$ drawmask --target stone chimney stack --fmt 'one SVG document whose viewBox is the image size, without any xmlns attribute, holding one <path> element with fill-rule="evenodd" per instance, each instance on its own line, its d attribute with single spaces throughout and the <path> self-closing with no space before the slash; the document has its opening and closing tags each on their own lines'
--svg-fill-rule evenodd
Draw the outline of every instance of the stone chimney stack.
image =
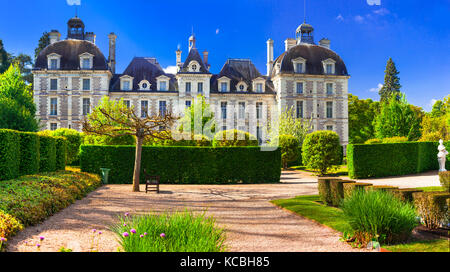
<svg viewBox="0 0 450 272">
<path fill-rule="evenodd" d="M 178 48 L 176 52 L 176 62 L 177 66 L 181 65 L 181 59 L 182 51 Z"/>
<path fill-rule="evenodd" d="M 52 44 L 56 42 L 60 41 L 61 34 L 56 30 L 52 30 L 49 34 L 50 45 L 51 44 Z"/>
<path fill-rule="evenodd" d="M 209 53 L 206 49 L 204 52 L 203 50 L 203 59 L 204 63 L 208 69 L 209 71 L 210 67 L 210 66 L 208 62 L 208 57 Z"/>
<path fill-rule="evenodd" d="M 267 42 L 267 76 L 270 76 L 272 71 L 273 61 L 274 56 L 273 52 L 274 48 L 274 42 L 273 40 L 269 38 L 269 39 Z"/>
<path fill-rule="evenodd" d="M 109 41 L 109 55 L 108 62 L 110 69 L 113 74 L 115 74 L 116 62 L 116 41 L 117 37 L 113 32 L 108 35 Z"/>
<path fill-rule="evenodd" d="M 289 38 L 285 40 L 285 51 L 287 51 L 293 47 L 297 45 L 297 43 L 296 39 L 290 38 Z"/>
<path fill-rule="evenodd" d="M 319 43 L 320 46 L 330 49 L 330 47 L 331 41 L 329 39 L 325 38 L 324 38 L 320 40 Z"/>
<path fill-rule="evenodd" d="M 95 44 L 96 42 L 96 35 L 92 32 L 86 32 L 85 37 L 85 39 Z"/>
</svg>

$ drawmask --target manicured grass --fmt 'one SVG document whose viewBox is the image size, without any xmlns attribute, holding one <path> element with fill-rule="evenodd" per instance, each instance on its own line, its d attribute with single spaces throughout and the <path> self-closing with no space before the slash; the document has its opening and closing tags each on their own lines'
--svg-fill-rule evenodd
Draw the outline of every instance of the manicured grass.
<svg viewBox="0 0 450 272">
<path fill-rule="evenodd" d="M 344 217 L 342 210 L 332 207 L 320 204 L 319 196 L 299 196 L 291 199 L 283 199 L 270 201 L 274 204 L 291 211 L 299 215 L 313 220 L 340 232 L 350 234 L 354 232 Z M 403 252 L 449 252 L 449 241 L 446 239 L 436 239 L 438 240 L 421 241 L 405 244 L 386 246 L 382 246 L 390 251 Z"/>
<path fill-rule="evenodd" d="M 225 233 L 223 229 L 217 227 L 213 217 L 206 217 L 205 214 L 197 214 L 187 211 L 181 212 L 132 216 L 127 215 L 119 217 L 119 222 L 110 228 L 117 234 L 120 244 L 125 252 L 222 252 L 226 249 L 224 245 L 225 237 Z"/>
<path fill-rule="evenodd" d="M 443 187 L 439 186 L 434 186 L 430 187 L 423 187 L 415 188 L 419 190 L 423 190 L 425 192 L 443 191 L 444 190 Z"/>
<path fill-rule="evenodd" d="M 340 209 L 328 206 L 318 203 L 320 201 L 319 196 L 299 196 L 292 199 L 283 199 L 270 201 L 274 204 L 281 207 L 296 213 L 300 215 L 318 222 L 322 224 L 330 227 L 340 232 L 345 233 L 351 233 L 352 230 L 349 224 L 343 218 L 343 213 Z"/>
<path fill-rule="evenodd" d="M 348 176 L 348 170 L 347 165 L 341 165 L 333 168 L 328 171 L 327 175 L 342 176 Z M 296 170 L 308 172 L 318 174 L 318 171 L 316 171 L 312 169 L 307 169 L 306 166 L 292 166 L 291 169 Z"/>
</svg>

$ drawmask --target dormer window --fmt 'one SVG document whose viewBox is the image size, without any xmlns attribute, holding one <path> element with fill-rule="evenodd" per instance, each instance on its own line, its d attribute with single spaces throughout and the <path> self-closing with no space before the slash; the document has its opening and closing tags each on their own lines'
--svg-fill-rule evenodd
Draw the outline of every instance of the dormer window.
<svg viewBox="0 0 450 272">
<path fill-rule="evenodd" d="M 60 62 L 61 56 L 55 53 L 54 53 L 47 55 L 48 61 L 48 69 L 51 70 L 59 70 L 60 68 Z"/>
<path fill-rule="evenodd" d="M 146 80 L 142 80 L 139 84 L 139 89 L 142 90 L 150 90 L 151 84 Z"/>
<path fill-rule="evenodd" d="M 264 93 L 265 89 L 265 79 L 261 77 L 259 77 L 253 80 L 253 90 L 257 93 Z"/>
<path fill-rule="evenodd" d="M 326 73 L 328 74 L 332 74 L 333 69 L 333 65 L 331 64 L 327 64 L 326 67 Z"/>
<path fill-rule="evenodd" d="M 246 92 L 247 90 L 247 84 L 244 82 L 240 82 L 239 84 L 238 82 L 237 89 L 239 92 Z"/>
<path fill-rule="evenodd" d="M 130 76 L 126 75 L 125 75 L 120 78 L 120 89 L 125 91 L 129 91 L 132 90 L 133 86 L 133 80 L 134 78 Z"/>
<path fill-rule="evenodd" d="M 221 85 L 221 92 L 227 92 L 228 88 L 228 84 L 226 82 L 222 82 Z"/>
<path fill-rule="evenodd" d="M 263 84 L 261 83 L 257 83 L 256 86 L 256 92 L 261 93 L 263 92 Z"/>
<path fill-rule="evenodd" d="M 199 72 L 199 70 L 200 64 L 196 61 L 191 61 L 189 64 L 188 68 L 189 72 Z"/>
<path fill-rule="evenodd" d="M 157 89 L 160 91 L 168 91 L 169 87 L 169 82 L 170 78 L 164 75 L 160 75 L 162 76 L 157 77 Z"/>
<path fill-rule="evenodd" d="M 294 66 L 294 69 L 295 73 L 305 73 L 306 69 L 305 70 L 306 64 L 306 59 L 300 57 L 298 58 L 297 58 L 292 61 Z"/>
<path fill-rule="evenodd" d="M 90 59 L 88 58 L 83 58 L 82 61 L 82 69 L 90 69 L 91 65 L 90 63 Z"/>
<path fill-rule="evenodd" d="M 50 68 L 52 70 L 57 70 L 58 68 L 58 60 L 56 59 L 51 59 L 50 62 L 51 63 Z"/>
<path fill-rule="evenodd" d="M 80 68 L 83 70 L 88 70 L 93 68 L 93 57 L 95 56 L 87 52 L 80 55 Z"/>
<path fill-rule="evenodd" d="M 218 87 L 220 92 L 228 92 L 231 90 L 229 89 L 230 83 L 230 79 L 227 77 L 224 76 L 218 79 Z"/>
<path fill-rule="evenodd" d="M 163 91 L 167 91 L 167 82 L 164 81 L 160 83 L 160 90 Z"/>
<path fill-rule="evenodd" d="M 126 90 L 128 90 L 126 91 L 130 90 L 130 81 L 126 80 L 124 81 L 123 82 L 123 88 L 121 89 Z"/>
<path fill-rule="evenodd" d="M 337 62 L 330 58 L 322 62 L 323 64 L 325 74 L 331 75 L 335 74 L 335 63 Z"/>
</svg>

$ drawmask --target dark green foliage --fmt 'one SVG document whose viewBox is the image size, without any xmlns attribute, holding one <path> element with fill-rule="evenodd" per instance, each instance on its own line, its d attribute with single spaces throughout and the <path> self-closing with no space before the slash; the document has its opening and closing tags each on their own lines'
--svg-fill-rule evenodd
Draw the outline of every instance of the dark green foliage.
<svg viewBox="0 0 450 272">
<path fill-rule="evenodd" d="M 126 135 L 113 137 L 105 135 L 84 135 L 83 142 L 83 144 L 88 145 L 135 145 L 135 137 L 132 135 Z"/>
<path fill-rule="evenodd" d="M 62 128 L 51 132 L 50 136 L 59 136 L 64 137 L 67 141 L 67 164 L 70 165 L 75 165 L 79 164 L 79 158 L 78 156 L 79 152 L 79 148 L 82 143 L 83 139 L 82 133 L 79 132 L 73 129 L 70 129 Z"/>
<path fill-rule="evenodd" d="M 437 170 L 439 167 L 437 159 L 437 149 L 438 143 L 434 142 L 409 142 L 407 143 L 379 144 L 357 145 L 349 145 L 347 151 L 347 155 L 349 175 L 352 178 L 366 178 L 379 177 L 394 176 L 419 173 L 431 170 Z M 445 142 L 447 149 L 450 148 L 450 142 Z M 449 160 L 446 167 L 450 166 Z"/>
<path fill-rule="evenodd" d="M 367 191 L 359 190 L 352 193 L 351 196 L 345 198 L 341 204 L 341 208 L 350 225 L 354 231 L 356 241 L 364 246 L 375 238 L 379 242 L 388 244 L 398 242 L 403 242 L 407 240 L 413 229 L 417 226 L 415 209 L 412 204 L 403 202 L 395 197 L 390 193 L 379 190 L 371 190 Z"/>
<path fill-rule="evenodd" d="M 20 139 L 20 175 L 24 175 L 35 174 L 39 172 L 40 152 L 40 147 L 39 136 L 35 133 L 25 132 L 17 133 Z"/>
<path fill-rule="evenodd" d="M 332 131 L 318 131 L 307 135 L 307 136 L 303 143 L 302 150 L 303 152 L 302 157 L 303 163 L 307 168 L 319 170 L 321 175 L 325 174 L 328 169 L 334 165 L 339 165 L 342 161 L 342 147 L 340 146 L 339 137 L 337 133 Z"/>
<path fill-rule="evenodd" d="M 67 147 L 67 142 L 66 138 L 62 137 L 55 137 L 56 143 L 56 170 L 64 170 L 66 165 Z"/>
<path fill-rule="evenodd" d="M 344 184 L 351 183 L 355 183 L 355 181 L 346 180 L 334 179 L 330 181 L 330 185 L 331 201 L 332 206 L 338 207 L 344 197 Z"/>
<path fill-rule="evenodd" d="M 399 95 L 400 93 L 401 86 L 399 76 L 398 78 L 399 73 L 394 62 L 393 62 L 392 58 L 389 58 L 389 59 L 386 66 L 385 74 L 385 78 L 383 87 L 380 89 L 379 93 L 380 97 L 380 101 L 383 102 L 387 101 L 394 95 Z"/>
<path fill-rule="evenodd" d="M 373 184 L 367 183 L 345 183 L 343 184 L 344 198 L 346 198 L 350 196 L 356 191 L 366 191 L 366 189 L 365 188 L 369 186 L 373 186 Z"/>
<path fill-rule="evenodd" d="M 414 204 L 426 227 L 431 229 L 435 229 L 439 228 L 444 221 L 449 218 L 449 207 L 447 204 L 450 197 L 450 192 L 420 192 L 418 193 L 413 193 Z"/>
<path fill-rule="evenodd" d="M 395 196 L 399 199 L 405 202 L 412 202 L 413 200 L 413 193 L 422 192 L 424 191 L 417 189 L 399 189 L 394 191 L 393 192 L 394 196 Z"/>
<path fill-rule="evenodd" d="M 290 135 L 280 135 L 275 141 L 277 142 L 280 149 L 281 149 L 282 163 L 284 169 L 287 169 L 289 163 L 298 160 L 299 156 L 299 143 L 300 145 L 298 138 L 295 137 Z"/>
<path fill-rule="evenodd" d="M 56 170 L 56 140 L 54 137 L 46 136 L 40 136 L 40 165 L 39 172 L 52 172 Z"/>
<path fill-rule="evenodd" d="M 213 146 L 216 147 L 225 147 L 248 146 L 258 146 L 258 141 L 256 137 L 250 133 L 234 129 L 235 130 L 227 130 L 218 132 L 214 137 L 213 142 Z"/>
<path fill-rule="evenodd" d="M 373 121 L 378 113 L 379 111 L 379 102 L 375 102 L 370 99 L 360 99 L 356 96 L 349 94 L 348 106 L 349 122 L 349 143 L 354 144 L 363 143 L 370 139 L 375 137 L 375 133 Z"/>
<path fill-rule="evenodd" d="M 49 32 L 44 32 L 39 40 L 38 45 L 38 46 L 35 50 L 35 54 L 34 58 L 36 59 L 39 55 L 42 50 L 50 44 Z"/>
<path fill-rule="evenodd" d="M 275 183 L 280 181 L 281 169 L 281 154 L 279 150 L 273 151 L 261 151 L 259 147 L 227 147 L 221 148 L 199 147 L 162 147 L 144 146 L 142 150 L 142 169 L 146 169 L 149 174 L 161 176 L 161 183 L 172 184 L 213 184 L 244 183 Z M 132 184 L 135 148 L 131 146 L 94 146 L 82 145 L 80 156 L 81 171 L 100 174 L 100 168 L 107 168 L 111 169 L 109 182 L 117 184 Z M 141 175 L 141 184 L 145 176 Z"/>
<path fill-rule="evenodd" d="M 450 171 L 445 171 L 447 172 L 441 172 L 439 173 L 439 177 L 441 185 L 444 189 L 445 191 L 450 192 Z"/>
<path fill-rule="evenodd" d="M 20 164 L 20 139 L 15 131 L 9 130 L 0 129 L 0 180 L 5 180 L 15 178 L 19 176 Z"/>
</svg>

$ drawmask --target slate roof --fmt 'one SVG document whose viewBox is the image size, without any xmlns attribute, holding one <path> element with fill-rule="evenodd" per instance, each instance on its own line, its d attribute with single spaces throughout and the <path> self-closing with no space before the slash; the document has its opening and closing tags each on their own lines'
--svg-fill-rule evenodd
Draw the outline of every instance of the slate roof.
<svg viewBox="0 0 450 272">
<path fill-rule="evenodd" d="M 93 62 L 93 70 L 107 70 L 109 69 L 106 58 L 97 46 L 93 43 L 88 41 L 82 40 L 64 40 L 53 43 L 42 50 L 36 60 L 35 64 L 34 69 L 48 69 L 47 55 L 54 53 L 61 55 L 60 70 L 80 70 L 80 61 L 79 56 L 84 53 L 89 53 L 94 55 Z"/>
<path fill-rule="evenodd" d="M 182 67 L 179 72 L 180 73 L 193 73 L 188 71 L 188 66 L 190 62 L 194 60 L 198 62 L 200 65 L 200 69 L 198 73 L 209 74 L 211 74 L 210 73 L 207 68 L 200 55 L 200 54 L 196 48 L 192 48 L 189 52 L 189 53 Z"/>
<path fill-rule="evenodd" d="M 251 61 L 247 59 L 228 59 L 224 65 L 221 71 L 218 75 L 214 75 L 211 79 L 211 93 L 219 93 L 218 88 L 218 79 L 224 76 L 228 77 L 230 80 L 230 93 L 256 93 L 253 89 L 253 80 L 259 77 L 264 78 L 266 81 L 265 93 L 274 94 L 274 87 L 272 82 L 267 77 L 262 75 Z M 243 80 L 247 85 L 247 92 L 238 92 L 236 85 Z"/>
<path fill-rule="evenodd" d="M 272 74 L 273 77 L 275 74 L 275 65 L 281 64 L 281 73 L 294 73 L 294 68 L 292 60 L 296 59 L 300 57 L 306 59 L 306 70 L 305 74 L 318 75 L 324 75 L 325 73 L 322 61 L 329 59 L 333 59 L 336 63 L 335 64 L 335 75 L 344 76 L 348 76 L 346 65 L 338 54 L 331 50 L 322 46 L 311 44 L 301 44 L 293 47 L 289 50 L 278 57 L 274 62 L 274 68 Z"/>
<path fill-rule="evenodd" d="M 157 77 L 164 75 L 170 78 L 169 83 L 169 91 L 177 91 L 177 86 L 175 76 L 171 74 L 166 74 L 160 65 L 155 58 L 135 57 L 128 66 L 122 74 L 117 74 L 112 78 L 110 90 L 113 91 L 120 91 L 120 77 L 127 75 L 133 77 L 133 90 L 141 92 L 148 92 L 149 91 L 139 90 L 139 83 L 143 80 L 147 80 L 151 84 L 150 91 L 157 91 Z"/>
</svg>

